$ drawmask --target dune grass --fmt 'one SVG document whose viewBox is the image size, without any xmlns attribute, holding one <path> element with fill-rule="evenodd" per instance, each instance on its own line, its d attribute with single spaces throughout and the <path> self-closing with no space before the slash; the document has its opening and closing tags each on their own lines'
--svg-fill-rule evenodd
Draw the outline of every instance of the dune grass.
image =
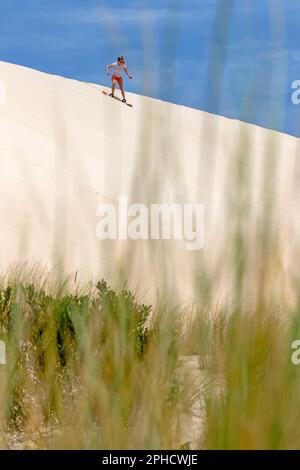
<svg viewBox="0 0 300 470">
<path fill-rule="evenodd" d="M 0 291 L 0 333 L 7 346 L 7 364 L 0 366 L 1 381 L 0 386 L 0 448 L 85 449 L 173 449 L 194 447 L 208 449 L 294 449 L 300 447 L 298 419 L 300 411 L 300 371 L 291 361 L 291 343 L 300 336 L 300 326 L 298 309 L 287 318 L 274 311 L 262 311 L 244 312 L 240 309 L 230 311 L 220 305 L 212 315 L 208 315 L 209 307 L 196 309 L 192 319 L 182 330 L 181 311 L 171 312 L 140 303 L 128 290 L 114 291 L 103 281 L 78 293 L 69 293 L 64 286 L 49 289 L 18 280 L 14 284 L 11 279 L 9 284 L 2 285 Z M 190 358 L 197 358 L 190 374 L 185 365 Z"/>
</svg>

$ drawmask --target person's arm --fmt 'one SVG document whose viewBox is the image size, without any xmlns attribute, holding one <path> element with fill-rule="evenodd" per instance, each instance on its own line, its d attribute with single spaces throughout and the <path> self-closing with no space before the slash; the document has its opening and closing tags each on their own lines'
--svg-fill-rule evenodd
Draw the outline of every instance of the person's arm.
<svg viewBox="0 0 300 470">
<path fill-rule="evenodd" d="M 127 69 L 125 65 L 123 68 L 125 72 L 129 79 L 132 79 L 132 76 L 129 74 Z"/>
<path fill-rule="evenodd" d="M 110 75 L 110 70 L 113 66 L 113 64 L 109 64 L 111 65 L 106 66 L 106 74 L 109 75 Z"/>
</svg>

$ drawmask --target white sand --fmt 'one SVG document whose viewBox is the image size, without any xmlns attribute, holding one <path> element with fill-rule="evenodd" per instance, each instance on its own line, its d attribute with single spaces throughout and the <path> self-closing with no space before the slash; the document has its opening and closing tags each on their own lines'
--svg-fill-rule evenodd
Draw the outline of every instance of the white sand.
<svg viewBox="0 0 300 470">
<path fill-rule="evenodd" d="M 3 273 L 11 263 L 38 261 L 48 267 L 60 265 L 64 273 L 73 273 L 78 270 L 82 279 L 98 275 L 115 284 L 119 276 L 127 279 L 131 288 L 153 298 L 159 293 L 183 302 L 195 299 L 202 292 L 195 288 L 195 281 L 211 280 L 211 298 L 229 299 L 236 291 L 235 280 L 241 277 L 233 268 L 234 253 L 232 248 L 238 220 L 244 238 L 247 261 L 244 286 L 238 286 L 248 298 L 256 298 L 262 288 L 273 301 L 292 299 L 295 280 L 299 277 L 296 260 L 299 253 L 300 211 L 300 157 L 296 138 L 207 113 L 128 93 L 127 99 L 135 105 L 132 109 L 101 94 L 102 87 L 46 74 L 0 61 L 1 90 L 6 89 L 6 100 L 0 100 L 0 260 Z M 117 203 L 119 195 L 126 195 L 131 203 L 203 203 L 205 207 L 205 247 L 202 251 L 189 252 L 184 249 L 185 241 L 98 241 L 96 235 L 96 212 L 99 202 Z M 268 237 L 264 246 L 260 241 L 265 224 L 275 234 L 276 250 Z M 271 189 L 270 206 L 264 201 Z"/>
</svg>

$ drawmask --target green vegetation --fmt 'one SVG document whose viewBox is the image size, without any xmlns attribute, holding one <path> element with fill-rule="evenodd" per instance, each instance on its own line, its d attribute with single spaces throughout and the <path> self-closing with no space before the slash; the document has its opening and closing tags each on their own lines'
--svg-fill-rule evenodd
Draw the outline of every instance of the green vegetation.
<svg viewBox="0 0 300 470">
<path fill-rule="evenodd" d="M 52 289 L 18 280 L 0 288 L 0 334 L 7 346 L 7 365 L 0 366 L 0 423 L 0 443 L 2 448 L 14 447 L 14 440 L 19 439 L 19 447 L 32 448 L 96 449 L 117 448 L 185 448 L 194 447 L 212 449 L 259 449 L 300 448 L 298 425 L 300 410 L 300 370 L 291 361 L 291 342 L 300 337 L 300 326 L 298 309 L 287 319 L 275 312 L 258 309 L 254 312 L 230 311 L 220 307 L 213 315 L 209 315 L 209 309 L 198 309 L 190 322 L 182 322 L 183 312 L 172 312 L 142 304 L 127 290 L 115 292 L 103 281 L 82 292 L 71 293 L 62 285 Z M 189 370 L 189 358 L 197 361 Z"/>
</svg>

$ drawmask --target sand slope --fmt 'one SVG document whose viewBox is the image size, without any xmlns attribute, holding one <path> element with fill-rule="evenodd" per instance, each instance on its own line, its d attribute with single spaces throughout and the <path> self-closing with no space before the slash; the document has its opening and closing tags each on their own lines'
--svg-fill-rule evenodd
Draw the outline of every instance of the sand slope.
<svg viewBox="0 0 300 470">
<path fill-rule="evenodd" d="M 300 208 L 298 139 L 251 125 L 195 110 L 132 94 L 126 97 L 135 105 L 132 109 L 102 95 L 101 87 L 46 74 L 0 61 L 0 78 L 6 89 L 6 101 L 0 104 L 0 256 L 2 272 L 12 263 L 39 261 L 49 267 L 59 264 L 63 273 L 73 273 L 78 270 L 82 278 L 99 275 L 114 283 L 119 275 L 127 279 L 131 288 L 152 297 L 168 294 L 173 300 L 189 301 L 201 296 L 217 299 L 231 297 L 240 293 L 256 298 L 263 290 L 271 298 L 277 295 L 279 300 L 293 297 L 294 284 L 298 275 L 295 260 L 299 253 Z M 184 241 L 176 240 L 98 241 L 96 235 L 97 218 L 96 212 L 99 202 L 117 203 L 119 195 L 126 195 L 130 203 L 203 203 L 205 208 L 205 245 L 202 251 L 189 252 L 184 249 Z"/>
</svg>

